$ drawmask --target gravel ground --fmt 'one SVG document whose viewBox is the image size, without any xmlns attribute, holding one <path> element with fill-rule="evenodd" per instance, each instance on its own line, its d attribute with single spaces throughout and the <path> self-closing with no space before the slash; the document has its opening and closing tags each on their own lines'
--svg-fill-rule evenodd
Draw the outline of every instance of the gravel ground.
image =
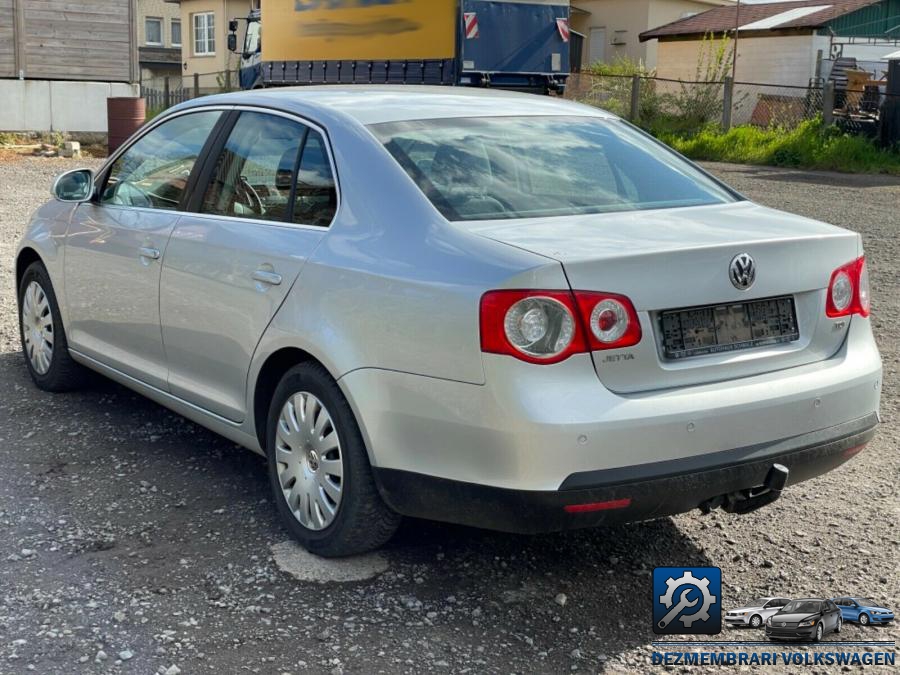
<svg viewBox="0 0 900 675">
<path fill-rule="evenodd" d="M 25 159 L 0 164 L 0 673 L 211 672 L 492 672 L 572 671 L 647 672 L 651 639 L 649 574 L 656 565 L 717 565 L 723 569 L 725 608 L 761 595 L 814 596 L 854 593 L 872 595 L 900 609 L 900 532 L 898 528 L 898 332 L 900 328 L 900 182 L 893 179 L 715 165 L 709 168 L 755 200 L 863 232 L 874 289 L 874 324 L 885 363 L 883 426 L 869 449 L 838 470 L 789 490 L 777 504 L 749 516 L 691 514 L 638 525 L 539 537 L 512 536 L 410 520 L 382 553 L 356 565 L 377 574 L 371 579 L 320 584 L 296 579 L 275 563 L 290 547 L 274 516 L 261 459 L 118 386 L 102 380 L 89 390 L 69 395 L 46 395 L 32 387 L 19 352 L 12 279 L 13 251 L 30 213 L 45 197 L 53 174 L 75 165 L 70 161 Z M 358 571 L 295 556 L 284 568 L 312 578 L 353 577 Z M 898 639 L 898 627 L 846 627 L 843 639 Z M 761 639 L 761 633 L 733 630 L 721 638 Z"/>
</svg>

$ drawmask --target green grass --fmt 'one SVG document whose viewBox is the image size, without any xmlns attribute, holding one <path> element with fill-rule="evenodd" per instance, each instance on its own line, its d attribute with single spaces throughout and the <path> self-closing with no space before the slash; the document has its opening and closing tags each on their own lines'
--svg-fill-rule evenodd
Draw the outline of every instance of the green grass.
<svg viewBox="0 0 900 675">
<path fill-rule="evenodd" d="M 724 133 L 714 128 L 709 128 L 692 135 L 684 135 L 664 129 L 651 130 L 664 142 L 691 159 L 861 173 L 882 173 L 900 175 L 900 152 L 880 148 L 874 141 L 861 136 L 846 134 L 834 127 L 825 128 L 820 120 L 808 120 L 793 129 L 763 129 L 751 126 L 738 126 Z"/>
</svg>

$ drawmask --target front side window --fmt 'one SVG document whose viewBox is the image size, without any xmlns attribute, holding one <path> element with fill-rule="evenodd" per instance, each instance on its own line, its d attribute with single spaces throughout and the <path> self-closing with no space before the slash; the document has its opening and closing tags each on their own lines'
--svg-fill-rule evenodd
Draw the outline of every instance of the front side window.
<svg viewBox="0 0 900 675">
<path fill-rule="evenodd" d="M 649 137 L 619 121 L 590 117 L 562 116 L 459 118 L 373 124 L 370 129 L 444 216 L 450 220 L 508 219 L 559 216 L 713 204 L 736 201 L 731 192 Z"/>
<path fill-rule="evenodd" d="M 172 20 L 171 25 L 171 42 L 172 46 L 182 46 L 181 20 Z"/>
<path fill-rule="evenodd" d="M 293 183 L 299 153 L 306 135 L 306 126 L 278 116 L 252 112 L 246 112 L 241 114 L 230 134 L 216 164 L 211 181 L 204 195 L 200 211 L 211 214 L 267 220 L 286 221 L 289 213 Z"/>
<path fill-rule="evenodd" d="M 194 55 L 211 55 L 215 53 L 215 16 L 213 12 L 193 14 L 193 31 Z"/>
<path fill-rule="evenodd" d="M 221 113 L 216 110 L 183 115 L 162 123 L 142 137 L 117 158 L 112 166 L 100 199 L 101 203 L 115 205 L 172 210 L 178 209 L 194 165 Z"/>
<path fill-rule="evenodd" d="M 158 18 L 145 18 L 145 40 L 148 45 L 162 45 L 162 19 Z"/>
<path fill-rule="evenodd" d="M 247 25 L 247 29 L 243 52 L 250 55 L 255 54 L 260 50 L 260 44 L 261 26 L 259 21 L 250 21 Z"/>
</svg>

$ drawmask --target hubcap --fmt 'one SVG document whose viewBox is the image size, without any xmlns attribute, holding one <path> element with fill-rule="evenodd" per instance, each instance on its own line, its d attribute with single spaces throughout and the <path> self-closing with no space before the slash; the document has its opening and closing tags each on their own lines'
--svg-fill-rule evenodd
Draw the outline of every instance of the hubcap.
<svg viewBox="0 0 900 675">
<path fill-rule="evenodd" d="M 336 516 L 342 499 L 343 474 L 340 440 L 329 412 L 317 397 L 307 392 L 299 392 L 290 397 L 283 407 L 277 424 L 275 458 L 282 493 L 295 518 L 305 527 L 312 530 L 320 530 L 329 526 Z"/>
<path fill-rule="evenodd" d="M 25 352 L 33 368 L 38 374 L 43 375 L 49 370 L 53 354 L 53 348 L 55 339 L 52 315 L 47 296 L 43 289 L 37 281 L 31 281 L 24 292 L 21 315 L 23 339 Z"/>
</svg>

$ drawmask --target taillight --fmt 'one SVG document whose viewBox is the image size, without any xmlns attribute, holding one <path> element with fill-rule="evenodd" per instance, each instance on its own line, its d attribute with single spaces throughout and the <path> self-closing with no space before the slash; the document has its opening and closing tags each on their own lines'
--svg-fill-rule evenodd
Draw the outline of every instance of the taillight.
<svg viewBox="0 0 900 675">
<path fill-rule="evenodd" d="M 582 291 L 575 294 L 583 318 L 588 330 L 588 339 L 592 350 L 614 349 L 632 346 L 640 342 L 642 332 L 637 314 L 630 300 L 625 296 L 607 293 Z"/>
<path fill-rule="evenodd" d="M 502 290 L 488 292 L 482 297 L 480 315 L 482 352 L 511 355 L 528 362 L 548 364 L 561 362 L 573 354 L 588 352 L 592 350 L 621 348 L 637 344 L 641 338 L 641 331 L 637 315 L 631 302 L 624 296 L 606 293 L 529 290 Z"/>
<path fill-rule="evenodd" d="M 826 316 L 831 317 L 839 317 L 857 314 L 863 317 L 869 316 L 871 307 L 869 280 L 865 257 L 863 256 L 837 269 L 832 273 L 828 288 L 826 304 Z"/>
</svg>

